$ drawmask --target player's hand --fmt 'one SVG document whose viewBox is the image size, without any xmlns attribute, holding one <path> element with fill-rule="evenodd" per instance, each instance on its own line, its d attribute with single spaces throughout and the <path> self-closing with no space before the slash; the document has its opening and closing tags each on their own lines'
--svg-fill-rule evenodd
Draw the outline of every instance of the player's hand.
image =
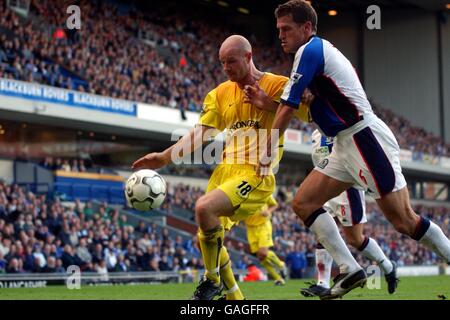
<svg viewBox="0 0 450 320">
<path fill-rule="evenodd" d="M 163 154 L 161 153 L 150 153 L 145 156 L 137 160 L 132 164 L 132 168 L 133 170 L 146 169 L 157 169 L 162 167 L 168 164 L 168 163 Z"/>
<path fill-rule="evenodd" d="M 246 85 L 243 90 L 245 95 L 244 100 L 245 103 L 249 103 L 259 108 L 264 109 L 266 105 L 270 102 L 270 99 L 264 91 L 259 86 L 257 82 L 256 81 L 254 85 Z"/>
<path fill-rule="evenodd" d="M 261 212 L 261 215 L 264 217 L 269 217 L 270 215 L 269 211 L 267 210 L 265 210 Z"/>
<path fill-rule="evenodd" d="M 305 89 L 301 98 L 301 102 L 304 103 L 309 106 L 311 105 L 315 97 L 308 88 L 305 88 Z"/>
</svg>

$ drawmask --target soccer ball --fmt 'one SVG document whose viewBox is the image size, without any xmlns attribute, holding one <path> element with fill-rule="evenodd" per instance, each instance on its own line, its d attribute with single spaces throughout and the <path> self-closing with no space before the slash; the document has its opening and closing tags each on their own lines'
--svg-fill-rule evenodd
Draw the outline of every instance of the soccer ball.
<svg viewBox="0 0 450 320">
<path fill-rule="evenodd" d="M 126 182 L 125 190 L 125 194 L 128 204 L 135 209 L 139 211 L 148 211 L 160 207 L 166 196 L 166 183 L 162 177 L 155 171 L 147 169 L 143 169 L 133 173 Z"/>
</svg>

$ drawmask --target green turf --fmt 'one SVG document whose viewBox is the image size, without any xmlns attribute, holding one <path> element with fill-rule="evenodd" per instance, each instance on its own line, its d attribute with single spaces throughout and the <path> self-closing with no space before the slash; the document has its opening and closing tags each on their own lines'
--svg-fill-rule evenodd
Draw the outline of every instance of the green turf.
<svg viewBox="0 0 450 320">
<path fill-rule="evenodd" d="M 119 299 L 148 300 L 187 300 L 192 294 L 195 288 L 195 284 L 191 283 L 183 284 L 132 285 L 96 286 L 82 286 L 80 290 L 70 290 L 63 286 L 50 286 L 46 288 L 20 288 L 0 289 L 0 299 L 23 300 L 51 300 L 55 299 L 110 300 Z M 356 289 L 346 295 L 344 299 L 386 300 L 437 300 L 439 295 L 443 295 L 450 300 L 450 276 L 432 276 L 430 277 L 402 277 L 397 292 L 393 295 L 387 294 L 385 283 L 381 281 L 381 289 Z M 299 290 L 304 284 L 305 280 L 289 280 L 284 287 L 274 286 L 272 282 L 264 282 L 240 283 L 240 287 L 248 300 L 292 300 L 307 299 L 299 294 Z"/>
</svg>

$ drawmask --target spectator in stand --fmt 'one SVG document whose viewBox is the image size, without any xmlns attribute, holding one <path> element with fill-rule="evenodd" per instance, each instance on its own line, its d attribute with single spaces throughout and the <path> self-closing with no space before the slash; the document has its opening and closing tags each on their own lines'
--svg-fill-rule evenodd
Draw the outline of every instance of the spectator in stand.
<svg viewBox="0 0 450 320">
<path fill-rule="evenodd" d="M 294 279 L 303 278 L 303 274 L 305 269 L 307 265 L 306 261 L 306 257 L 304 247 L 302 244 L 297 243 L 293 249 L 292 250 L 287 256 L 285 261 L 290 271 L 290 278 Z"/>
<path fill-rule="evenodd" d="M 129 269 L 130 261 L 125 260 L 125 256 L 122 254 L 121 253 L 118 257 L 118 260 L 114 268 L 114 271 L 117 272 L 125 272 L 129 271 Z"/>
<path fill-rule="evenodd" d="M 63 263 L 61 259 L 57 259 L 56 262 L 56 273 L 66 273 L 66 269 L 64 268 Z"/>
<path fill-rule="evenodd" d="M 63 163 L 61 158 L 57 157 L 59 158 L 56 158 L 55 162 L 52 169 L 55 170 L 62 170 Z"/>
<path fill-rule="evenodd" d="M 87 241 L 86 238 L 81 238 L 79 244 L 79 245 L 76 250 L 76 254 L 82 263 L 82 267 L 86 266 L 88 263 L 92 262 L 92 256 L 88 249 L 87 245 Z"/>
<path fill-rule="evenodd" d="M 171 269 L 171 268 L 170 264 L 168 260 L 168 256 L 167 255 L 163 255 L 158 263 L 159 270 L 162 271 L 170 271 Z"/>
<path fill-rule="evenodd" d="M 79 172 L 85 172 L 87 171 L 84 160 L 83 159 L 79 159 L 78 168 L 79 168 Z"/>
<path fill-rule="evenodd" d="M 16 258 L 12 258 L 10 261 L 6 270 L 7 273 L 23 273 L 23 270 L 21 266 L 21 260 L 20 260 Z"/>
<path fill-rule="evenodd" d="M 56 258 L 52 256 L 47 259 L 47 265 L 43 268 L 42 268 L 41 272 L 46 273 L 55 273 L 56 271 Z"/>
<path fill-rule="evenodd" d="M 43 161 L 42 163 L 41 161 L 41 165 L 46 168 L 51 170 L 52 169 L 54 164 L 53 159 L 53 157 L 49 156 L 47 156 Z"/>
<path fill-rule="evenodd" d="M 100 279 L 103 281 L 108 281 L 109 278 L 108 271 L 106 264 L 107 263 L 103 260 L 100 260 L 96 268 L 96 272 L 100 275 Z"/>
<path fill-rule="evenodd" d="M 80 172 L 78 161 L 77 159 L 72 159 L 71 171 L 74 172 Z"/>
<path fill-rule="evenodd" d="M 72 265 L 79 265 L 79 262 L 76 257 L 73 253 L 73 249 L 71 245 L 70 244 L 66 244 L 64 247 L 64 251 L 61 257 L 62 262 L 65 269 Z"/>
<path fill-rule="evenodd" d="M 0 251 L 0 274 L 6 272 L 7 262 L 5 258 L 4 260 L 4 256 L 2 251 Z"/>
<path fill-rule="evenodd" d="M 149 266 L 148 271 L 161 271 L 159 267 L 159 263 L 157 258 L 155 257 L 153 257 L 149 262 Z"/>
<path fill-rule="evenodd" d="M 64 159 L 62 163 L 61 170 L 68 172 L 71 172 L 72 171 L 69 161 L 70 160 Z"/>
</svg>

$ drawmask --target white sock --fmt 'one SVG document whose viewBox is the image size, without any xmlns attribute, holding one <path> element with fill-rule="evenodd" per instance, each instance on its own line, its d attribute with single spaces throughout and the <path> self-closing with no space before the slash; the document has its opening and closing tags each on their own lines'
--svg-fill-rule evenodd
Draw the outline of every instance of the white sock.
<svg viewBox="0 0 450 320">
<path fill-rule="evenodd" d="M 393 266 L 391 262 L 385 255 L 381 249 L 375 239 L 369 238 L 366 247 L 361 251 L 360 251 L 364 256 L 378 264 L 385 274 L 389 274 L 393 269 Z"/>
<path fill-rule="evenodd" d="M 331 275 L 331 271 L 333 259 L 326 249 L 317 249 L 315 250 L 316 262 L 316 266 L 318 274 L 318 280 L 317 284 L 324 287 L 329 288 L 329 284 Z"/>
<path fill-rule="evenodd" d="M 329 252 L 338 265 L 341 273 L 349 273 L 357 270 L 362 269 L 353 257 L 341 236 L 338 230 L 336 223 L 328 212 L 319 214 L 309 228 L 315 234 L 317 242 L 321 243 L 325 249 Z"/>
<path fill-rule="evenodd" d="M 450 240 L 446 237 L 441 228 L 431 221 L 430 220 L 430 225 L 428 229 L 423 236 L 419 241 L 419 242 L 423 244 L 435 252 L 439 255 L 444 259 L 445 259 L 447 263 L 450 263 Z"/>
</svg>

